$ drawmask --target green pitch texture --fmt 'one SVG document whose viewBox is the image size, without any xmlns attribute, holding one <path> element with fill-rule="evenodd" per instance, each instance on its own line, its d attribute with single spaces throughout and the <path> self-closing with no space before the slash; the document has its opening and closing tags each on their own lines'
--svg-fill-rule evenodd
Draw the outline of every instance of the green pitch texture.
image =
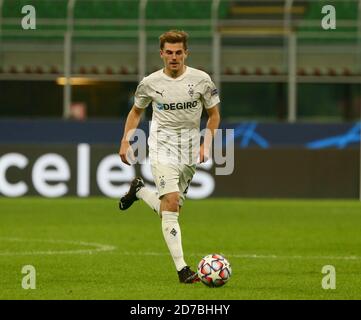
<svg viewBox="0 0 361 320">
<path fill-rule="evenodd" d="M 36 198 L 6 199 L 0 198 L 0 299 L 207 299 L 361 299 L 361 204 L 356 201 L 318 201 L 242 200 L 222 199 L 195 201 L 187 200 L 180 216 L 184 251 L 187 261 L 194 269 L 202 256 L 213 252 L 225 254 L 232 266 L 233 274 L 229 282 L 222 288 L 209 288 L 200 283 L 189 285 L 180 284 L 161 232 L 161 222 L 157 215 L 139 200 L 125 214 L 118 211 L 116 200 L 102 198 L 78 199 L 70 198 L 53 200 Z M 33 265 L 36 270 L 36 290 L 24 290 L 21 285 L 24 276 L 21 272 L 23 265 Z M 321 286 L 322 279 L 325 275 L 320 272 L 325 265 L 333 265 L 336 270 L 336 290 L 324 290 Z M 112 248 L 116 249 L 108 251 L 91 251 L 97 248 Z M 94 242 L 98 246 L 86 244 Z"/>
</svg>

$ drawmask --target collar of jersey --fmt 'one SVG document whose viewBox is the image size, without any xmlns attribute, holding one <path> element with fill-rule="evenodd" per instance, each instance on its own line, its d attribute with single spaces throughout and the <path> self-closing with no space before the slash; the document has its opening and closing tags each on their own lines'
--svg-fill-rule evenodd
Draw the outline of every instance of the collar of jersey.
<svg viewBox="0 0 361 320">
<path fill-rule="evenodd" d="M 173 78 L 165 74 L 163 67 L 161 70 L 160 70 L 163 77 L 168 80 L 173 81 L 179 81 L 183 79 L 189 71 L 189 67 L 187 66 L 185 66 L 186 68 L 185 72 L 183 74 L 176 78 Z"/>
</svg>

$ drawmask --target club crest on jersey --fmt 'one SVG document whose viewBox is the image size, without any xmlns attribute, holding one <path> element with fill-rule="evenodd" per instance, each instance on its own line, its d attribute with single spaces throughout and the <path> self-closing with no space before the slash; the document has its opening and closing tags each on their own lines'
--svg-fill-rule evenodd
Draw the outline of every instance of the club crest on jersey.
<svg viewBox="0 0 361 320">
<path fill-rule="evenodd" d="M 189 87 L 188 94 L 189 94 L 191 98 L 193 98 L 194 92 L 194 88 L 193 90 L 194 85 L 192 84 L 188 84 L 188 89 Z"/>
</svg>

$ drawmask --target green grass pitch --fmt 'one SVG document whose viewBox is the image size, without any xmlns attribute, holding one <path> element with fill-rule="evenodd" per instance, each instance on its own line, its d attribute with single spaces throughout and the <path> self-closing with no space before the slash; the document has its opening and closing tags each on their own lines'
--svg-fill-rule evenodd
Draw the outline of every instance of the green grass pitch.
<svg viewBox="0 0 361 320">
<path fill-rule="evenodd" d="M 161 222 L 157 215 L 139 200 L 125 214 L 118 211 L 117 200 L 102 198 L 79 199 L 71 198 L 56 199 L 28 198 L 10 199 L 0 198 L 0 299 L 121 299 L 132 300 L 155 299 L 319 299 L 361 299 L 361 204 L 356 201 L 253 200 L 213 199 L 198 201 L 187 200 L 180 216 L 185 259 L 194 269 L 202 256 L 211 253 L 222 253 L 231 262 L 233 274 L 229 282 L 222 288 L 209 288 L 200 283 L 189 285 L 180 284 L 161 232 Z M 21 285 L 24 275 L 21 271 L 24 265 L 33 265 L 36 270 L 36 289 L 24 290 Z M 336 270 L 336 289 L 324 290 L 321 285 L 322 280 L 326 275 L 321 272 L 324 265 L 333 265 Z"/>
</svg>

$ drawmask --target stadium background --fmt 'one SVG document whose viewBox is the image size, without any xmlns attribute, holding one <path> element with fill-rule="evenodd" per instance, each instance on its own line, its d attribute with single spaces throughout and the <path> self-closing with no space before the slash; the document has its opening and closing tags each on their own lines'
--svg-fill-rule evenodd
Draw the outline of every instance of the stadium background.
<svg viewBox="0 0 361 320">
<path fill-rule="evenodd" d="M 360 81 L 361 61 L 360 46 L 360 10 L 358 1 L 330 1 L 336 8 L 337 26 L 335 30 L 324 30 L 321 26 L 325 1 L 112 1 L 82 1 L 40 0 L 31 2 L 36 9 L 36 30 L 24 30 L 21 25 L 22 9 L 27 1 L 1 1 L 1 17 L 0 86 L 1 144 L 12 144 L 1 152 L 17 152 L 16 144 L 29 144 L 33 153 L 38 149 L 38 154 L 57 151 L 57 144 L 70 145 L 84 143 L 109 145 L 109 155 L 117 150 L 124 120 L 132 103 L 132 95 L 140 78 L 162 67 L 158 54 L 158 35 L 169 28 L 184 29 L 190 33 L 190 55 L 188 63 L 211 74 L 221 93 L 222 127 L 236 129 L 236 173 L 228 179 L 243 181 L 238 188 L 226 191 L 233 182 L 222 176 L 216 184 L 222 192 L 216 190 L 209 195 L 218 196 L 261 197 L 318 197 L 355 198 L 359 197 L 359 151 L 360 129 L 359 124 L 361 97 Z M 15 181 L 32 168 L 30 163 L 22 173 L 9 167 L 7 174 L 9 181 Z M 144 120 L 150 119 L 151 113 L 150 107 Z"/>
<path fill-rule="evenodd" d="M 343 199 L 358 200 L 360 196 L 361 24 L 361 1 L 307 1 L 151 0 L 0 0 L 0 187 L 2 219 L 9 224 L 2 223 L 3 247 L 9 252 L 8 243 L 15 246 L 18 231 L 25 239 L 34 237 L 33 233 L 15 224 L 21 220 L 23 204 L 29 208 L 31 215 L 42 227 L 35 228 L 35 237 L 92 239 L 90 231 L 63 233 L 45 225 L 48 210 L 57 212 L 60 225 L 67 226 L 67 221 L 93 221 L 100 224 L 94 235 L 102 228 L 97 213 L 116 209 L 116 198 L 125 191 L 133 177 L 139 172 L 151 186 L 151 178 L 148 166 L 125 167 L 121 165 L 117 154 L 125 118 L 132 104 L 134 90 L 142 77 L 162 67 L 158 52 L 158 36 L 166 30 L 176 28 L 190 33 L 188 64 L 209 73 L 219 88 L 221 97 L 222 128 L 235 128 L 235 170 L 231 176 L 215 176 L 213 164 L 202 165 L 189 191 L 190 199 L 227 199 L 243 212 L 253 212 L 255 216 L 270 222 L 270 228 L 287 218 L 288 209 L 293 212 L 298 202 L 278 204 L 283 208 L 269 217 L 264 213 L 279 205 L 272 202 L 241 202 L 243 198 L 268 199 Z M 321 210 L 339 210 L 346 214 L 360 210 L 356 202 L 301 203 L 300 225 L 308 235 L 307 228 L 329 216 Z M 30 4 L 36 8 L 36 29 L 24 30 L 21 25 L 23 6 Z M 321 25 L 324 5 L 333 5 L 336 10 L 336 29 L 324 30 Z M 357 224 L 357 215 L 352 215 L 344 230 L 355 247 L 358 242 L 353 226 Z M 336 235 L 342 244 L 343 238 L 337 231 L 344 221 L 333 215 L 329 239 Z M 75 201 L 73 197 L 89 199 L 89 208 L 74 212 L 69 205 Z M 286 297 L 271 291 L 268 295 L 230 294 L 229 298 L 250 297 Z M 3 297 L 29 297 L 13 291 L 9 280 Z M 234 216 L 233 224 L 247 234 L 247 220 L 241 212 L 242 226 Z M 151 112 L 149 107 L 141 125 L 147 133 Z M 38 202 L 44 197 L 55 198 L 68 196 L 58 202 Z M 116 242 L 108 232 L 98 241 Z M 202 214 L 196 202 L 190 201 L 190 208 Z M 321 235 L 316 232 L 310 243 L 319 243 Z M 208 210 L 211 217 L 217 202 L 211 202 Z M 313 297 L 292 292 L 287 297 Z M 307 213 L 316 208 L 324 213 L 320 215 Z M 303 233 L 299 238 L 301 248 L 307 236 Z M 120 297 L 100 293 L 91 297 Z M 267 253 L 268 239 L 264 239 L 263 253 Z M 135 234 L 130 218 L 130 223 L 122 222 Z M 95 200 L 91 196 L 100 196 L 111 201 Z M 328 252 L 320 241 L 320 254 Z M 357 256 L 358 249 L 344 251 Z M 212 242 L 215 249 L 228 250 Z M 200 251 L 207 253 L 210 249 L 201 246 Z M 48 239 L 49 251 L 55 243 Z M 290 235 L 294 225 L 290 221 Z M 285 239 L 289 237 L 277 229 Z M 289 248 L 282 253 L 291 254 Z M 268 234 L 260 229 L 258 234 Z M 88 297 L 80 292 L 78 297 Z M 90 217 L 84 217 L 87 209 Z"/>
</svg>

